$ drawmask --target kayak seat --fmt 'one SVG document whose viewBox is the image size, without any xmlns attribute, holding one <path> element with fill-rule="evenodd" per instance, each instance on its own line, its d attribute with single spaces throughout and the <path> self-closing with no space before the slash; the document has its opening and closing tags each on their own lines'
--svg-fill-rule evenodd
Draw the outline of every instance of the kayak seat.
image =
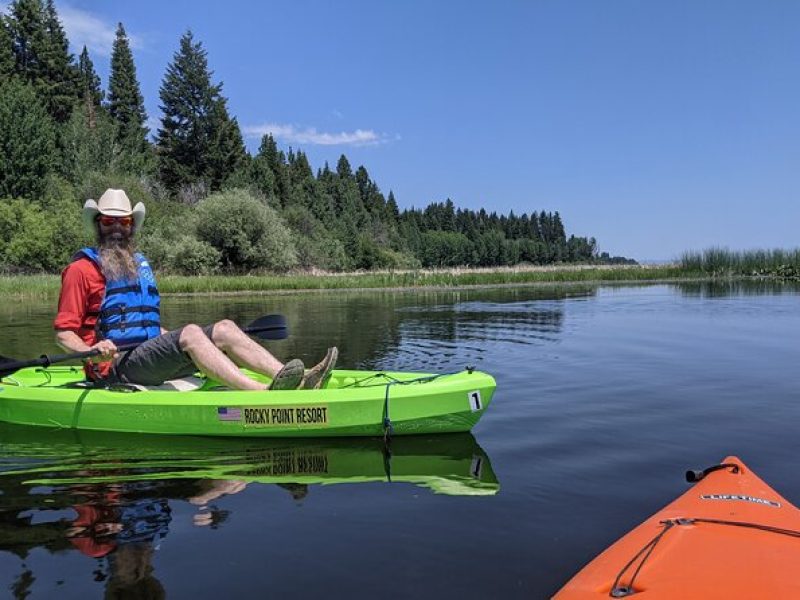
<svg viewBox="0 0 800 600">
<path fill-rule="evenodd" d="M 148 386 L 136 384 L 127 384 L 141 391 L 172 391 L 187 392 L 199 390 L 205 384 L 206 380 L 202 378 L 194 376 L 191 376 L 182 378 L 164 381 L 161 385 L 153 386 Z"/>
</svg>

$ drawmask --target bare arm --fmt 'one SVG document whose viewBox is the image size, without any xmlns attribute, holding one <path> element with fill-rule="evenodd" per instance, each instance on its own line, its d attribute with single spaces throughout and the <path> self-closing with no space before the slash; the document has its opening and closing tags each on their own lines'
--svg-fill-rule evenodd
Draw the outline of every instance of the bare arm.
<svg viewBox="0 0 800 600">
<path fill-rule="evenodd" d="M 56 333 L 56 341 L 59 346 L 64 349 L 71 352 L 81 352 L 90 350 L 90 346 L 84 343 L 82 339 L 74 332 L 70 330 L 58 330 Z"/>
<path fill-rule="evenodd" d="M 92 346 L 87 345 L 76 333 L 70 330 L 57 330 L 56 335 L 56 341 L 59 346 L 70 352 L 84 352 L 92 349 L 96 349 L 100 350 L 100 354 L 92 358 L 93 362 L 104 362 L 112 359 L 116 354 L 116 346 L 111 340 L 102 340 Z"/>
</svg>

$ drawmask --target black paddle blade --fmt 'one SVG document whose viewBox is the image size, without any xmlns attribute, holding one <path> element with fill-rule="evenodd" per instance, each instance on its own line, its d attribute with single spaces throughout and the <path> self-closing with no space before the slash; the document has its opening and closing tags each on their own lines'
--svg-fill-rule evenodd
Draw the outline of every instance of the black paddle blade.
<svg viewBox="0 0 800 600">
<path fill-rule="evenodd" d="M 276 314 L 272 315 L 267 315 L 255 320 L 246 327 L 244 331 L 261 339 L 266 339 L 277 340 L 284 339 L 289 336 L 287 320 L 283 315 Z"/>
</svg>

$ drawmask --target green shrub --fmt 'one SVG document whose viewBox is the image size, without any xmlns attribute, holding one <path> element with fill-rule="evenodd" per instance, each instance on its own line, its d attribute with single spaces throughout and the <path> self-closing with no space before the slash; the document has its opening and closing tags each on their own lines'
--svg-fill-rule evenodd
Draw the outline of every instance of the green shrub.
<svg viewBox="0 0 800 600">
<path fill-rule="evenodd" d="M 418 269 L 422 266 L 420 261 L 414 256 L 408 253 L 396 251 L 391 249 L 381 248 L 378 264 L 384 269 Z"/>
<path fill-rule="evenodd" d="M 262 268 L 278 271 L 285 271 L 297 265 L 297 255 L 290 231 L 276 211 L 245 190 L 237 189 L 215 193 L 204 200 L 196 207 L 197 222 L 196 229 L 198 237 L 220 251 L 222 265 L 228 269 L 257 269 Z"/>
<path fill-rule="evenodd" d="M 9 244 L 20 228 L 26 208 L 30 203 L 26 201 L 20 200 L 4 199 L 0 201 L 0 259 L 2 259 L 3 263 L 7 263 L 6 251 Z"/>
<path fill-rule="evenodd" d="M 350 263 L 343 244 L 337 239 L 331 236 L 310 238 L 297 234 L 294 238 L 297 258 L 297 266 L 308 268 L 316 267 L 322 269 L 332 271 L 343 271 L 347 269 Z"/>
<path fill-rule="evenodd" d="M 63 210 L 69 208 L 73 213 L 79 217 L 83 201 L 80 201 L 75 188 L 68 180 L 52 172 L 44 181 L 44 187 L 39 204 L 46 210 Z"/>
<path fill-rule="evenodd" d="M 58 271 L 68 263 L 72 255 L 82 246 L 85 241 L 81 227 L 80 216 L 70 200 L 55 202 L 45 211 L 40 205 L 22 200 L 1 200 L 0 205 L 0 256 L 6 270 L 20 272 Z"/>
<path fill-rule="evenodd" d="M 170 253 L 175 244 L 166 238 L 160 235 L 156 235 L 146 232 L 137 241 L 137 249 L 146 257 L 152 268 L 156 271 L 164 271 L 170 269 Z"/>
<path fill-rule="evenodd" d="M 445 267 L 471 264 L 473 256 L 473 245 L 465 235 L 460 233 L 440 231 L 430 231 L 423 233 L 420 237 L 420 248 L 419 253 L 422 264 L 426 267 Z M 496 245 L 489 250 L 494 258 L 501 255 L 502 240 L 498 239 Z M 479 237 L 479 242 L 496 241 L 488 235 L 484 235 Z"/>
<path fill-rule="evenodd" d="M 181 238 L 174 244 L 174 248 L 169 257 L 168 262 L 169 271 L 185 275 L 207 275 L 215 273 L 219 268 L 221 252 L 206 242 L 186 236 Z"/>
<path fill-rule="evenodd" d="M 347 269 L 351 264 L 343 243 L 334 236 L 312 213 L 307 207 L 299 206 L 293 206 L 284 210 L 283 214 L 293 233 L 293 238 L 296 250 L 298 266 L 305 268 L 317 267 L 323 269 L 333 271 L 341 271 Z"/>
<path fill-rule="evenodd" d="M 420 261 L 415 257 L 395 251 L 380 245 L 370 237 L 366 235 L 359 236 L 359 250 L 357 258 L 356 268 L 365 270 L 376 269 L 384 270 L 414 268 L 419 268 L 421 265 Z"/>
</svg>

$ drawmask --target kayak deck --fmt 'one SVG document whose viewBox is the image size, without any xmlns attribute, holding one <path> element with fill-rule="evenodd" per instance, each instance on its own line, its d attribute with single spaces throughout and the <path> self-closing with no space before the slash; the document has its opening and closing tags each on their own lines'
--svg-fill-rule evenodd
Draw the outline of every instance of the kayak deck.
<svg viewBox="0 0 800 600">
<path fill-rule="evenodd" d="M 694 599 L 765 598 L 800 598 L 800 579 L 793 571 L 800 558 L 800 511 L 759 478 L 737 457 L 727 457 L 720 466 L 712 469 L 691 489 L 616 542 L 583 568 L 554 598 L 558 600 L 634 597 L 649 600 L 675 598 Z"/>
<path fill-rule="evenodd" d="M 385 423 L 395 435 L 470 431 L 491 402 L 496 383 L 490 375 L 476 371 L 440 375 L 418 373 L 335 370 L 324 389 L 259 392 L 228 390 L 210 379 L 197 391 L 142 391 L 127 385 L 97 388 L 86 385 L 80 367 L 57 367 L 24 369 L 0 381 L 0 420 L 11 423 L 62 428 L 148 433 L 261 437 L 373 436 L 384 435 Z M 248 372 L 253 378 L 268 383 L 270 379 Z"/>
</svg>

